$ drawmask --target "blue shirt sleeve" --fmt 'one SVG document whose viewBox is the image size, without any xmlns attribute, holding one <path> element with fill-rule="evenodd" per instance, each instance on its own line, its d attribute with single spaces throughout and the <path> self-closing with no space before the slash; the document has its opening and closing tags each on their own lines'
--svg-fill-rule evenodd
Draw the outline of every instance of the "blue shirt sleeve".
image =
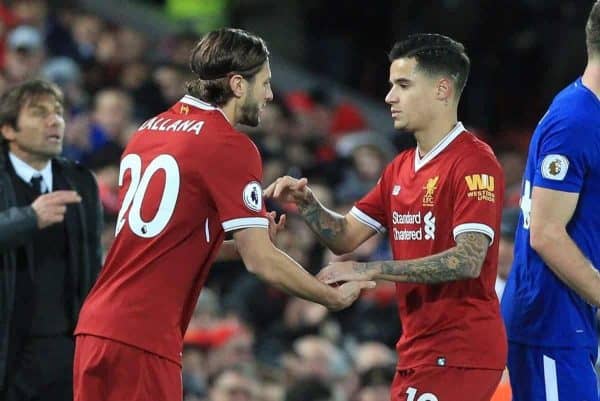
<svg viewBox="0 0 600 401">
<path fill-rule="evenodd" d="M 583 124 L 579 124 L 573 121 L 555 121 L 547 124 L 540 139 L 533 182 L 534 186 L 567 192 L 579 193 L 583 185 L 585 175 L 590 165 L 587 153 L 585 140 L 590 134 Z"/>
</svg>

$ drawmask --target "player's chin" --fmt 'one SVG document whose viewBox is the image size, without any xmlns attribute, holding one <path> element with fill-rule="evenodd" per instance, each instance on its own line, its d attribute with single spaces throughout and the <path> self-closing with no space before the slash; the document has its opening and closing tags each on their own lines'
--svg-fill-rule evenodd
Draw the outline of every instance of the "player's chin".
<svg viewBox="0 0 600 401">
<path fill-rule="evenodd" d="M 393 124 L 395 129 L 398 130 L 404 130 L 407 128 L 407 124 L 403 121 L 399 120 L 394 120 Z"/>
</svg>

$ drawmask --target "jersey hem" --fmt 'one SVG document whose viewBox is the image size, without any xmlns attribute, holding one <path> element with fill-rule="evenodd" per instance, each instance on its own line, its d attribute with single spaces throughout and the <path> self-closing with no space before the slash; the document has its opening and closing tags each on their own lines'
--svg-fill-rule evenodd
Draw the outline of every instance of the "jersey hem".
<svg viewBox="0 0 600 401">
<path fill-rule="evenodd" d="M 355 206 L 350 210 L 350 214 L 354 216 L 358 220 L 365 225 L 379 233 L 383 233 L 387 230 L 383 225 L 359 209 Z"/>
<path fill-rule="evenodd" d="M 484 224 L 478 223 L 465 223 L 456 226 L 453 230 L 453 234 L 454 240 L 460 233 L 471 232 L 477 232 L 482 233 L 488 236 L 491 240 L 489 246 L 493 245 L 494 237 L 494 230 L 489 226 Z"/>
<path fill-rule="evenodd" d="M 250 217 L 246 218 L 240 218 L 223 221 L 221 224 L 225 232 L 244 228 L 259 227 L 264 228 L 268 228 L 269 222 L 267 218 L 259 217 Z"/>
<path fill-rule="evenodd" d="M 182 367 L 182 361 L 171 357 L 165 354 L 155 352 L 155 351 L 143 347 L 128 341 L 113 337 L 105 335 L 98 334 L 84 330 L 85 331 L 76 331 L 74 334 L 75 338 L 80 335 L 83 336 L 91 336 L 116 342 L 142 351 L 147 352 L 158 357 L 163 358 L 178 365 L 180 367 Z"/>
<path fill-rule="evenodd" d="M 435 363 L 421 362 L 423 363 L 419 363 L 404 365 L 396 364 L 396 370 L 403 370 L 421 367 L 426 366 L 445 367 L 460 368 L 474 369 L 491 370 L 503 371 L 505 368 L 505 366 L 499 367 L 500 366 L 481 365 L 465 363 L 464 364 L 458 363 L 446 363 L 442 365 Z"/>
</svg>

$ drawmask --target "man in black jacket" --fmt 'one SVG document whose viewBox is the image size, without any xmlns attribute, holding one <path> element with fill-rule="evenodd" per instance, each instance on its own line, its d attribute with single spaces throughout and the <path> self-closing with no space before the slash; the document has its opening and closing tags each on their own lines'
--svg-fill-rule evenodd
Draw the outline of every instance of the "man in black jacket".
<svg viewBox="0 0 600 401">
<path fill-rule="evenodd" d="M 56 85 L 40 80 L 25 82 L 11 89 L 0 98 L 0 128 L 2 144 L 0 154 L 0 399 L 8 401 L 67 401 L 72 399 L 72 368 L 74 349 L 72 334 L 80 308 L 101 267 L 101 250 L 100 239 L 102 216 L 96 181 L 88 170 L 77 164 L 60 158 L 65 126 L 63 115 L 63 95 Z"/>
</svg>

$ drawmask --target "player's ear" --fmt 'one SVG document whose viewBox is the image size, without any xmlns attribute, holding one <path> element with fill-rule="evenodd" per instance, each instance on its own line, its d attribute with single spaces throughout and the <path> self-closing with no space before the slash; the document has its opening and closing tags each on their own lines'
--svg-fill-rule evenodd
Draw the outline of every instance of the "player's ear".
<svg viewBox="0 0 600 401">
<path fill-rule="evenodd" d="M 241 75 L 237 74 L 234 74 L 229 78 L 229 82 L 230 88 L 236 98 L 241 98 L 245 92 L 246 90 L 246 81 Z"/>
<path fill-rule="evenodd" d="M 14 140 L 15 139 L 16 131 L 10 124 L 5 124 L 0 127 L 0 132 L 3 138 L 9 142 Z"/>
<path fill-rule="evenodd" d="M 438 80 L 436 88 L 436 99 L 446 102 L 451 99 L 453 90 L 453 86 L 451 80 L 445 77 Z"/>
</svg>

